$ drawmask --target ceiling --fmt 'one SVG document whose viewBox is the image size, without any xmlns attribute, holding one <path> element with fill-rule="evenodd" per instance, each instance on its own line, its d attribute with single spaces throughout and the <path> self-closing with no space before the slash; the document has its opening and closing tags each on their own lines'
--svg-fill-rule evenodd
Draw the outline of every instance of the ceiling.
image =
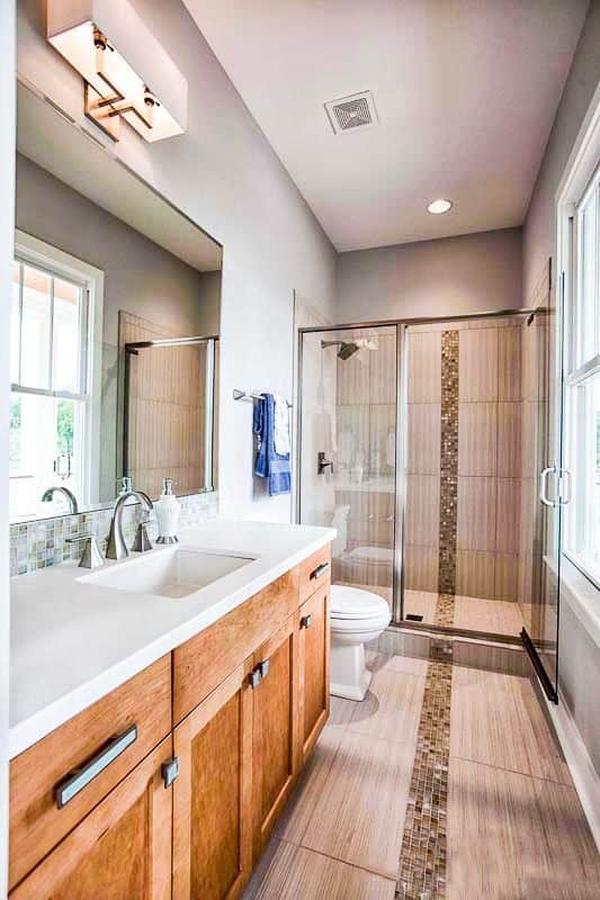
<svg viewBox="0 0 600 900">
<path fill-rule="evenodd" d="M 18 84 L 17 150 L 21 153 L 90 200 L 196 269 L 209 272 L 221 269 L 222 248 L 189 219 L 125 167 L 94 138 L 70 122 L 51 105 L 23 84 Z"/>
<path fill-rule="evenodd" d="M 240 94 L 336 248 L 341 251 L 427 239 L 518 225 L 522 222 L 588 5 L 587 0 L 260 0 L 185 0 L 187 7 Z M 366 90 L 373 92 L 380 125 L 334 135 L 323 103 Z M 447 216 L 429 216 L 425 204 L 438 196 L 453 199 L 455 207 Z"/>
</svg>

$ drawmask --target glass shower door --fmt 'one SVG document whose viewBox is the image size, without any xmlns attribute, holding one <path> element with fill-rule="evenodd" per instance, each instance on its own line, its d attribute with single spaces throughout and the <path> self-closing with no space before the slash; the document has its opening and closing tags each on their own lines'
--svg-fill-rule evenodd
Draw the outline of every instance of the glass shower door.
<svg viewBox="0 0 600 900">
<path fill-rule="evenodd" d="M 533 508 L 531 540 L 531 580 L 529 592 L 531 604 L 525 615 L 523 639 L 547 696 L 556 702 L 558 681 L 558 650 L 562 517 L 564 485 L 562 456 L 563 410 L 562 314 L 558 314 L 549 278 L 546 298 L 529 322 L 530 338 L 527 364 L 529 377 L 524 384 L 526 406 L 533 409 L 530 422 L 534 467 L 537 472 L 537 485 L 532 486 L 531 497 Z"/>
<path fill-rule="evenodd" d="M 397 392 L 397 327 L 393 325 L 368 328 L 345 328 L 326 330 L 305 330 L 301 332 L 300 379 L 300 470 L 298 506 L 298 520 L 304 524 L 334 526 L 338 533 L 333 545 L 333 581 L 367 589 L 380 594 L 392 606 L 398 574 L 395 559 Z"/>
</svg>

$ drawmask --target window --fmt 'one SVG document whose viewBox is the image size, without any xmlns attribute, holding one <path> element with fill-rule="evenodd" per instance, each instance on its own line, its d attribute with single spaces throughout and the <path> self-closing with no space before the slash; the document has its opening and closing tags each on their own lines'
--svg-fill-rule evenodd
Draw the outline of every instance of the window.
<svg viewBox="0 0 600 900">
<path fill-rule="evenodd" d="M 600 587 L 600 173 L 597 172 L 575 206 L 570 219 L 571 249 L 571 270 L 569 274 L 571 303 L 565 379 L 565 464 L 572 475 L 572 502 L 565 507 L 564 550 L 574 563 Z"/>
<path fill-rule="evenodd" d="M 12 520 L 52 514 L 62 510 L 60 498 L 51 507 L 41 503 L 41 495 L 51 485 L 68 487 L 82 503 L 88 502 L 93 492 L 97 454 L 95 447 L 99 438 L 93 423 L 99 392 L 97 335 L 93 332 L 98 323 L 99 284 L 90 267 L 22 233 L 18 238 L 13 268 L 10 319 L 11 355 L 10 453 L 10 511 Z"/>
</svg>

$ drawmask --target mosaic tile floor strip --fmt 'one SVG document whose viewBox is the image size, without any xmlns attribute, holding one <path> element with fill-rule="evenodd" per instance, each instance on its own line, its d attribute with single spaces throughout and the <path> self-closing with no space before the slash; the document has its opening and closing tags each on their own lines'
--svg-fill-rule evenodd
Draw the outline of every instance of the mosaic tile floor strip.
<svg viewBox="0 0 600 900">
<path fill-rule="evenodd" d="M 433 900 L 446 897 L 447 825 L 448 770 L 450 746 L 450 726 L 452 683 L 452 667 L 450 663 L 431 661 L 428 666 L 423 703 L 417 737 L 417 743 L 408 800 L 400 859 L 399 876 L 395 894 L 396 900 Z"/>
</svg>

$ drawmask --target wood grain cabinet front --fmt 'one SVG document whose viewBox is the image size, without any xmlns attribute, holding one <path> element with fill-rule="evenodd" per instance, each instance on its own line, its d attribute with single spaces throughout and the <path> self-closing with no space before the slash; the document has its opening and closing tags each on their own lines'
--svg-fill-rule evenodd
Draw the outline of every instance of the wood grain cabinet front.
<svg viewBox="0 0 600 900">
<path fill-rule="evenodd" d="M 171 897 L 172 811 L 172 787 L 165 788 L 162 768 L 172 757 L 172 738 L 168 737 L 105 797 L 89 814 L 10 894 L 10 900 L 118 900 L 167 900 Z"/>
<path fill-rule="evenodd" d="M 13 760 L 10 765 L 10 844 L 9 885 L 14 886 L 104 797 L 163 739 L 171 732 L 171 658 L 167 655 L 45 737 Z"/>
<path fill-rule="evenodd" d="M 252 763 L 252 803 L 254 823 L 254 859 L 260 854 L 292 790 L 299 763 L 299 741 L 298 720 L 299 696 L 298 641 L 297 616 L 288 618 L 287 623 L 262 646 L 254 656 Z"/>
<path fill-rule="evenodd" d="M 299 603 L 302 604 L 318 589 L 329 584 L 331 576 L 331 545 L 328 544 L 302 562 L 298 567 L 299 595 Z"/>
<path fill-rule="evenodd" d="M 252 692 L 250 677 L 253 661 L 252 656 L 241 665 L 174 730 L 175 753 L 179 763 L 179 776 L 174 785 L 174 825 L 173 900 L 231 900 L 239 895 L 250 874 L 252 865 L 251 767 L 252 755 Z"/>
<path fill-rule="evenodd" d="M 300 698 L 298 715 L 301 746 L 301 763 L 305 762 L 329 716 L 329 652 L 330 640 L 329 617 L 329 598 L 330 588 L 328 583 L 316 591 L 300 608 L 298 614 L 299 698 Z"/>
</svg>

